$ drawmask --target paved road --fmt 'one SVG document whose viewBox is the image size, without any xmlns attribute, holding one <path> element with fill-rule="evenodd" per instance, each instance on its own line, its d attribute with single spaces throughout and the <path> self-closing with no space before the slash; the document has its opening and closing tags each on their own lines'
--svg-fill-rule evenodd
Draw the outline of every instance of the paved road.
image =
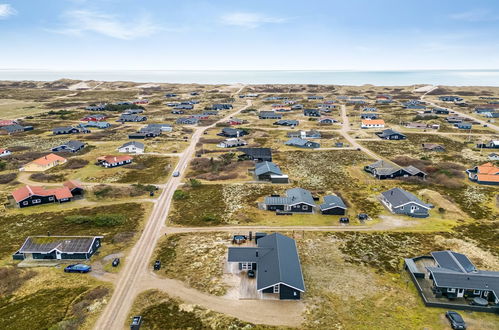
<svg viewBox="0 0 499 330">
<path fill-rule="evenodd" d="M 112 297 L 95 326 L 95 329 L 103 330 L 114 329 L 122 329 L 134 300 L 139 291 L 140 278 L 149 268 L 148 264 L 159 238 L 171 205 L 171 201 L 174 192 L 181 184 L 182 177 L 171 177 L 165 186 L 163 191 L 158 199 L 139 239 L 128 255 L 123 269 L 119 275 Z M 206 127 L 199 127 L 195 128 L 189 145 L 179 158 L 177 165 L 174 171 L 185 172 L 190 161 L 194 157 L 196 146 L 205 130 L 214 127 L 216 123 Z M 230 113 L 217 122 L 223 122 L 252 105 L 251 100 L 247 100 L 247 105 L 234 112 Z M 240 93 L 244 86 L 235 93 Z"/>
</svg>

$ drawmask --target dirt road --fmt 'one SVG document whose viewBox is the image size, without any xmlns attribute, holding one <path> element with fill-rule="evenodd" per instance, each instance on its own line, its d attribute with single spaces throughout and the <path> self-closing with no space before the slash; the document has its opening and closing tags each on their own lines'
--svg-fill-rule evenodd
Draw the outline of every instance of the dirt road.
<svg viewBox="0 0 499 330">
<path fill-rule="evenodd" d="M 173 194 L 181 183 L 182 177 L 171 177 L 167 183 L 158 199 L 139 239 L 128 255 L 123 269 L 119 275 L 115 286 L 115 290 L 110 301 L 96 324 L 94 329 L 122 329 L 136 295 L 140 292 L 140 280 L 143 275 L 150 268 L 148 264 L 158 240 L 161 235 L 161 230 L 165 223 L 166 218 L 170 208 Z M 205 130 L 214 127 L 216 123 L 206 127 L 197 127 L 192 135 L 191 142 L 179 158 L 177 165 L 174 171 L 185 172 L 190 161 L 194 157 L 196 146 Z M 236 115 L 241 111 L 251 106 L 252 104 L 251 100 L 247 100 L 247 105 L 235 111 L 220 119 L 217 123 L 226 121 L 232 116 Z M 237 93 L 243 90 L 242 86 Z"/>
</svg>

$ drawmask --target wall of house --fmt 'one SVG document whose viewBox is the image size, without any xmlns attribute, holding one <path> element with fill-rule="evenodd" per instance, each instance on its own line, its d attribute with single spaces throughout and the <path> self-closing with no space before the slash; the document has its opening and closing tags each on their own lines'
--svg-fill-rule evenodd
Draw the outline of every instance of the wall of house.
<svg viewBox="0 0 499 330">
<path fill-rule="evenodd" d="M 46 259 L 56 259 L 56 255 L 55 251 L 52 252 L 47 254 L 37 253 L 33 253 L 32 256 L 33 259 L 41 260 Z"/>
<path fill-rule="evenodd" d="M 31 196 L 17 204 L 21 208 L 37 205 L 45 204 L 50 203 L 54 203 L 55 201 L 55 197 L 53 196 Z M 33 203 L 34 200 L 40 200 L 40 203 Z M 27 205 L 24 205 L 24 202 L 28 202 Z M 50 200 L 50 197 L 54 198 L 52 199 L 54 200 Z"/>
<path fill-rule="evenodd" d="M 304 203 L 299 203 L 301 204 L 297 204 L 290 207 L 289 210 L 291 212 L 310 213 L 313 211 L 313 207 L 309 205 Z"/>
<path fill-rule="evenodd" d="M 284 205 L 267 205 L 267 210 L 272 211 L 278 211 L 276 210 L 284 211 L 285 207 Z"/>
<path fill-rule="evenodd" d="M 401 207 L 393 208 L 393 212 L 399 214 L 404 214 L 415 217 L 428 216 L 428 210 L 424 208 L 423 208 L 418 205 L 414 203 L 410 203 Z M 411 207 L 415 208 L 413 212 L 411 212 Z"/>
<path fill-rule="evenodd" d="M 282 300 L 299 300 L 301 292 L 297 290 L 287 286 L 283 284 L 281 284 L 280 287 L 279 298 Z"/>
<path fill-rule="evenodd" d="M 345 215 L 346 211 L 345 209 L 337 207 L 333 208 L 332 208 L 322 211 L 322 214 L 333 215 Z"/>
</svg>

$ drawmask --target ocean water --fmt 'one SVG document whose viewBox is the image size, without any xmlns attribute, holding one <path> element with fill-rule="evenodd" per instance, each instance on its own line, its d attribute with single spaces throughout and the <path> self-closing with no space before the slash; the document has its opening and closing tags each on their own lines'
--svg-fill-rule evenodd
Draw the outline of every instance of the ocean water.
<svg viewBox="0 0 499 330">
<path fill-rule="evenodd" d="M 59 71 L 37 70 L 13 70 L 1 69 L 0 74 L 0 80 L 26 80 L 51 81 L 64 78 L 84 80 L 117 81 L 181 83 L 218 84 L 231 84 L 235 83 L 254 84 L 327 84 L 360 85 L 369 84 L 386 86 L 424 84 L 459 86 L 499 86 L 499 70 L 431 70 L 409 71 L 295 71 L 273 70 L 249 71 L 250 70 L 232 71 L 227 70 L 185 71 L 163 70 L 133 70 L 99 71 Z"/>
</svg>

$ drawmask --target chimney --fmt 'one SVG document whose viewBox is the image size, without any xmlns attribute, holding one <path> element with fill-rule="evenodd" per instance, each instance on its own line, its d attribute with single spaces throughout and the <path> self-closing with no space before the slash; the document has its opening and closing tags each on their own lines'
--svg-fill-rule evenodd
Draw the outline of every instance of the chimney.
<svg viewBox="0 0 499 330">
<path fill-rule="evenodd" d="M 259 257 L 259 254 L 257 249 L 256 253 L 256 257 Z"/>
</svg>

